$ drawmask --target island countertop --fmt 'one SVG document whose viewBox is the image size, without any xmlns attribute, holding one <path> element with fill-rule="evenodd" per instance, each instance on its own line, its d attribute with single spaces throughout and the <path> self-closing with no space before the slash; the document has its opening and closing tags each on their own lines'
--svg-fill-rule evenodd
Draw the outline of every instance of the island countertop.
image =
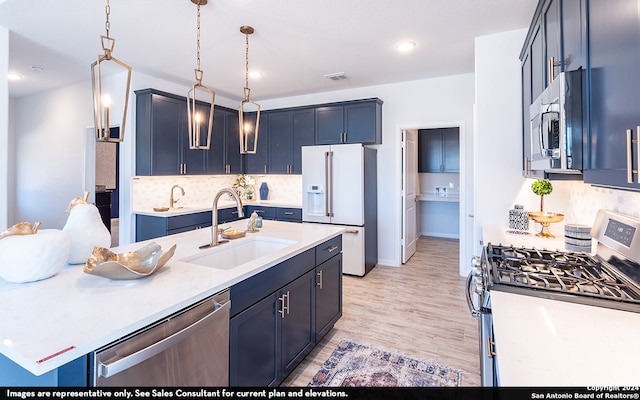
<svg viewBox="0 0 640 400">
<path fill-rule="evenodd" d="M 151 276 L 134 280 L 112 280 L 84 273 L 82 265 L 69 265 L 51 278 L 30 283 L 16 284 L 0 280 L 0 318 L 3 322 L 0 334 L 0 353 L 35 375 L 41 375 L 170 315 L 258 273 L 341 234 L 344 229 L 333 225 L 266 221 L 259 232 L 249 235 L 289 240 L 295 243 L 228 270 L 217 269 L 185 262 L 180 260 L 205 250 L 198 250 L 199 246 L 210 242 L 211 229 L 201 229 L 119 247 L 111 250 L 118 253 L 137 250 L 153 240 L 167 250 L 174 244 L 178 245 L 175 253 L 165 266 Z M 226 225 L 238 230 L 246 229 L 247 220 L 241 220 Z"/>
</svg>

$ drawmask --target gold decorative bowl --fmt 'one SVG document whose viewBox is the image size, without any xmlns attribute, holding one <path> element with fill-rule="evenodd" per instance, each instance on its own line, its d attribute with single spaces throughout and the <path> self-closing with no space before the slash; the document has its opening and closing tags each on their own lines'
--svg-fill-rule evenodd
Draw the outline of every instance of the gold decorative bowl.
<svg viewBox="0 0 640 400">
<path fill-rule="evenodd" d="M 160 269 L 173 255 L 176 248 L 175 243 L 167 252 L 163 252 L 160 246 L 154 242 L 152 242 L 136 251 L 117 254 L 106 248 L 95 246 L 93 252 L 87 261 L 84 267 L 84 272 L 90 274 L 112 279 L 120 280 L 137 279 L 148 276 Z"/>
<path fill-rule="evenodd" d="M 555 238 L 555 236 L 549 232 L 549 228 L 550 224 L 562 221 L 564 219 L 564 215 L 560 213 L 546 212 L 528 212 L 530 219 L 542 225 L 542 228 L 540 232 L 536 234 L 536 236 L 550 238 Z"/>
<path fill-rule="evenodd" d="M 227 239 L 235 239 L 246 236 L 246 231 L 232 230 L 227 230 L 221 233 L 222 238 Z"/>
</svg>

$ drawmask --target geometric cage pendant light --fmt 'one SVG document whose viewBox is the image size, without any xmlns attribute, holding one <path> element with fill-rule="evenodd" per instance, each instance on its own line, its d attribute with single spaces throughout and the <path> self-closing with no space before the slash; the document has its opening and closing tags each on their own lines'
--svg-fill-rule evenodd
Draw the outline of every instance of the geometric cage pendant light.
<svg viewBox="0 0 640 400">
<path fill-rule="evenodd" d="M 250 100 L 250 91 L 248 83 L 249 68 L 248 67 L 248 59 L 249 45 L 248 36 L 254 33 L 254 29 L 249 26 L 241 26 L 239 31 L 245 35 L 246 48 L 245 57 L 245 77 L 244 98 L 239 108 L 239 132 L 240 154 L 256 154 L 257 149 L 259 128 L 260 116 L 260 104 Z"/>
<path fill-rule="evenodd" d="M 106 16 L 105 26 L 106 30 L 106 36 L 101 36 L 102 47 L 105 53 L 98 55 L 97 61 L 91 64 L 94 117 L 96 140 L 106 142 L 123 142 L 124 136 L 127 110 L 130 87 L 132 68 L 116 58 L 112 54 L 116 39 L 110 37 L 110 24 L 109 20 L 110 10 L 109 0 L 106 0 L 105 12 Z M 111 121 L 120 121 L 119 136 L 112 139 L 110 129 Z"/>
<path fill-rule="evenodd" d="M 196 82 L 188 93 L 187 100 L 189 148 L 206 150 L 210 149 L 213 124 L 215 95 L 215 91 L 202 83 L 203 72 L 200 68 L 200 6 L 207 4 L 208 0 L 189 0 L 193 3 L 197 5 L 197 65 L 194 70 Z M 197 99 L 200 98 L 209 102 L 211 107 L 199 105 Z"/>
</svg>

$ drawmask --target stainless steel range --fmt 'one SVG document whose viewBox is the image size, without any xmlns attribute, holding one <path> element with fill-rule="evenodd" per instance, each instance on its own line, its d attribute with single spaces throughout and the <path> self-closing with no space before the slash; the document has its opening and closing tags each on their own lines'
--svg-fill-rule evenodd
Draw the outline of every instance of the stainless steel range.
<svg viewBox="0 0 640 400">
<path fill-rule="evenodd" d="M 592 228 L 592 237 L 598 241 L 596 254 L 572 252 L 507 244 L 486 244 L 481 257 L 476 258 L 467 280 L 467 299 L 472 315 L 480 317 L 481 340 L 480 344 L 483 385 L 570 385 L 579 384 L 591 385 L 598 381 L 617 384 L 630 383 L 625 374 L 617 369 L 612 373 L 603 372 L 602 361 L 592 363 L 579 361 L 587 349 L 599 346 L 617 366 L 629 365 L 633 372 L 634 384 L 640 383 L 637 360 L 640 355 L 635 337 L 640 327 L 640 220 L 607 210 L 599 210 Z M 546 373 L 557 366 L 558 372 Z"/>
</svg>

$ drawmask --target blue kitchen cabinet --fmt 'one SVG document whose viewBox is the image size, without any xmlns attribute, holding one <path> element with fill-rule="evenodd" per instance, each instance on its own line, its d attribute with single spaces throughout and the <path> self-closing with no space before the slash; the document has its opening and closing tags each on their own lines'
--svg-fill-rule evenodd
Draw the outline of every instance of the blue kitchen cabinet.
<svg viewBox="0 0 640 400">
<path fill-rule="evenodd" d="M 335 104 L 331 104 L 315 107 L 315 144 L 332 144 L 349 143 L 380 144 L 382 139 L 382 101 L 378 99 L 367 99 Z"/>
<path fill-rule="evenodd" d="M 244 154 L 244 173 L 249 174 L 266 174 L 270 172 L 269 165 L 269 151 L 270 131 L 269 118 L 270 112 L 266 111 L 260 113 L 260 118 L 257 149 L 255 154 Z"/>
<path fill-rule="evenodd" d="M 278 207 L 275 209 L 276 213 L 275 219 L 279 221 L 292 222 L 302 222 L 302 208 L 282 207 Z"/>
<path fill-rule="evenodd" d="M 205 151 L 207 163 L 207 174 L 239 174 L 243 172 L 242 158 L 239 146 L 238 115 L 237 111 L 217 106 L 215 106 L 214 117 L 214 124 L 212 132 L 212 143 L 209 150 Z"/>
<path fill-rule="evenodd" d="M 186 105 L 186 98 L 152 89 L 136 90 L 136 175 L 163 175 L 202 174 L 206 172 L 205 152 L 201 150 L 190 150 L 188 136 L 188 119 Z M 197 106 L 207 113 L 206 104 L 202 103 Z"/>
<path fill-rule="evenodd" d="M 532 137 L 530 117 L 530 106 L 549 84 L 551 80 L 561 72 L 568 71 L 574 71 L 585 67 L 586 35 L 585 0 L 540 0 L 537 7 L 520 55 L 521 65 L 522 105 L 522 132 L 523 152 L 522 165 L 523 175 L 528 178 L 561 178 L 557 175 L 551 175 L 540 170 L 530 170 L 531 145 Z M 586 117 L 586 99 L 583 105 L 583 113 Z"/>
<path fill-rule="evenodd" d="M 321 244 L 231 287 L 230 356 L 230 386 L 247 386 L 262 387 L 279 385 L 316 345 L 323 335 L 327 333 L 341 316 L 341 279 L 341 235 Z M 318 275 L 321 270 L 323 289 L 319 289 L 320 281 Z M 318 320 L 322 325 L 319 336 L 317 328 Z"/>
<path fill-rule="evenodd" d="M 302 147 L 316 144 L 315 143 L 315 112 L 314 108 L 305 108 L 292 111 L 292 128 L 291 137 L 292 145 L 290 174 L 302 174 Z"/>
<path fill-rule="evenodd" d="M 418 172 L 423 173 L 459 172 L 459 128 L 453 127 L 446 128 L 422 129 L 418 131 Z"/>
<path fill-rule="evenodd" d="M 278 298 L 280 302 L 276 318 L 280 324 L 279 335 L 281 339 L 280 347 L 280 377 L 283 381 L 315 346 L 315 322 L 314 318 L 315 294 L 315 271 L 311 270 L 282 289 Z"/>
<path fill-rule="evenodd" d="M 636 144 L 640 134 L 640 75 L 637 70 L 640 63 L 640 23 L 637 17 L 639 5 L 638 0 L 589 0 L 588 5 L 588 78 L 590 86 L 589 144 L 590 148 L 588 167 L 584 172 L 584 181 L 593 185 L 640 190 L 639 156 Z"/>
<path fill-rule="evenodd" d="M 277 330 L 278 326 L 276 316 L 279 303 L 278 297 L 279 293 L 272 293 L 238 315 L 232 318 L 230 322 L 230 355 L 229 372 L 230 386 L 243 386 L 260 387 L 277 386 L 279 378 L 279 369 L 275 355 L 278 348 L 278 337 Z"/>
<path fill-rule="evenodd" d="M 273 220 L 289 222 L 302 222 L 302 209 L 293 207 L 266 207 L 262 205 L 247 205 L 247 210 L 246 217 L 249 217 L 254 211 L 265 220 Z"/>
<path fill-rule="evenodd" d="M 89 385 L 88 356 L 82 356 L 42 375 L 36 376 L 5 356 L 0 353 L 0 386 L 5 387 L 88 387 Z"/>
<path fill-rule="evenodd" d="M 136 214 L 136 242 L 137 242 L 198 229 L 207 228 L 212 225 L 212 211 L 203 211 L 201 212 L 165 217 L 139 214 Z M 220 224 L 234 221 L 239 219 L 236 206 L 231 208 L 223 208 L 218 210 L 218 223 Z"/>
<path fill-rule="evenodd" d="M 315 270 L 316 276 L 315 307 L 316 342 L 327 334 L 342 315 L 342 254 L 339 253 L 328 260 L 318 265 Z"/>
<path fill-rule="evenodd" d="M 314 145 L 314 128 L 315 113 L 313 108 L 299 109 L 274 112 L 269 115 L 269 172 L 281 174 L 301 174 L 301 146 Z"/>
<path fill-rule="evenodd" d="M 253 212 L 256 212 L 257 215 L 261 217 L 265 220 L 276 220 L 276 207 L 265 207 L 261 205 L 247 205 L 247 210 L 246 217 L 250 217 Z"/>
</svg>

